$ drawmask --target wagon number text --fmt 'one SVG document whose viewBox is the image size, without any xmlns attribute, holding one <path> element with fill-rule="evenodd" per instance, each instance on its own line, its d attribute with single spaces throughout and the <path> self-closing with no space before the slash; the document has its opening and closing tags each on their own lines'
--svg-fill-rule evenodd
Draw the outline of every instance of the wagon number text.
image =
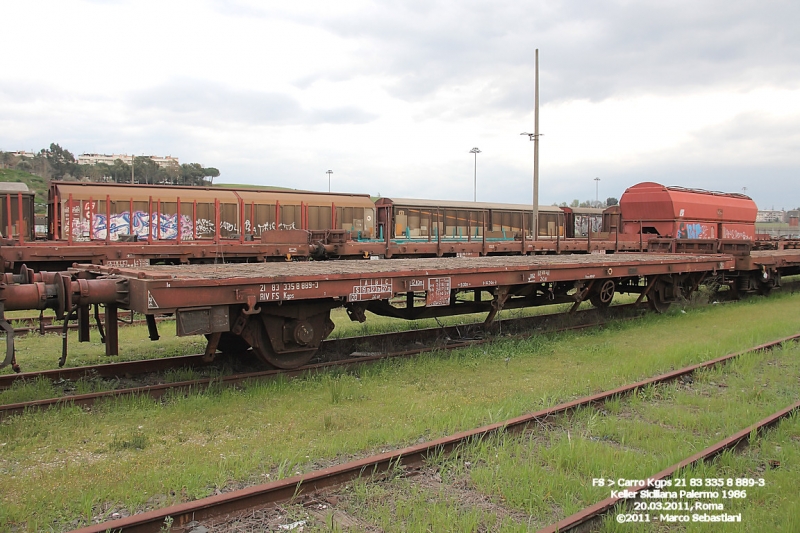
<svg viewBox="0 0 800 533">
<path fill-rule="evenodd" d="M 282 300 L 291 300 L 295 298 L 294 292 L 319 288 L 319 282 L 314 281 L 308 282 L 277 283 L 271 284 L 261 284 L 259 287 L 259 297 L 260 301 Z"/>
</svg>

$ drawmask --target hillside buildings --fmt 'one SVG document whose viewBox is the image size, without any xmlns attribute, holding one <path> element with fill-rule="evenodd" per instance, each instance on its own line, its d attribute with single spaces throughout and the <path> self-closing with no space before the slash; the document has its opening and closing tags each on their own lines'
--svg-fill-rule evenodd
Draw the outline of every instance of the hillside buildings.
<svg viewBox="0 0 800 533">
<path fill-rule="evenodd" d="M 125 154 L 90 154 L 86 153 L 78 156 L 77 160 L 78 164 L 85 165 L 94 165 L 99 163 L 103 163 L 112 166 L 117 159 L 129 165 L 132 163 L 134 156 Z M 151 155 L 149 156 L 143 156 L 155 162 L 159 167 L 180 166 L 178 157 Z"/>
</svg>

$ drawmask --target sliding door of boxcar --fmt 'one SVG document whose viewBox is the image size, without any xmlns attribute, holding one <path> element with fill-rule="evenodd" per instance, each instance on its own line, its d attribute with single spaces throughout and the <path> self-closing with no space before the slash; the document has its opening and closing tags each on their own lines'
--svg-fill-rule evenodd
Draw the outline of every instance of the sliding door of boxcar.
<svg viewBox="0 0 800 533">
<path fill-rule="evenodd" d="M 308 205 L 308 219 L 309 227 L 306 229 L 313 230 L 325 230 L 332 229 L 332 218 L 331 216 L 332 206 L 324 206 Z M 340 208 L 337 208 L 337 219 L 338 217 L 338 212 Z"/>
</svg>

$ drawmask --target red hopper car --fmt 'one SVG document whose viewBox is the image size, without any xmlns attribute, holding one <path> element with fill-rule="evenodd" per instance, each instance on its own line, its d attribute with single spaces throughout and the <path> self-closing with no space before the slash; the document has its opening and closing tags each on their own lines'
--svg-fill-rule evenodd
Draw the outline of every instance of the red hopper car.
<svg viewBox="0 0 800 533">
<path fill-rule="evenodd" d="M 627 189 L 620 200 L 624 234 L 650 234 L 665 238 L 682 239 L 712 239 L 755 240 L 755 221 L 758 207 L 751 198 L 743 194 L 715 192 L 671 186 L 667 187 L 653 182 L 643 182 Z"/>
</svg>

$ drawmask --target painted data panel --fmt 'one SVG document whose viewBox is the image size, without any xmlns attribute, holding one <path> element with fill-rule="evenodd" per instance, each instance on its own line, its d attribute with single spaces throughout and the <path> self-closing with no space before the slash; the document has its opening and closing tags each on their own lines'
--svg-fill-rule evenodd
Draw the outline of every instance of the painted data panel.
<svg viewBox="0 0 800 533">
<path fill-rule="evenodd" d="M 435 278 L 428 278 L 428 285 L 426 299 L 426 306 L 430 307 L 441 306 L 447 306 L 450 304 L 451 288 L 451 277 L 437 277 Z"/>
<path fill-rule="evenodd" d="M 393 297 L 393 281 L 389 278 L 376 278 L 374 279 L 361 279 L 353 288 L 348 297 L 348 302 L 377 300 L 382 299 L 387 299 Z"/>
</svg>

